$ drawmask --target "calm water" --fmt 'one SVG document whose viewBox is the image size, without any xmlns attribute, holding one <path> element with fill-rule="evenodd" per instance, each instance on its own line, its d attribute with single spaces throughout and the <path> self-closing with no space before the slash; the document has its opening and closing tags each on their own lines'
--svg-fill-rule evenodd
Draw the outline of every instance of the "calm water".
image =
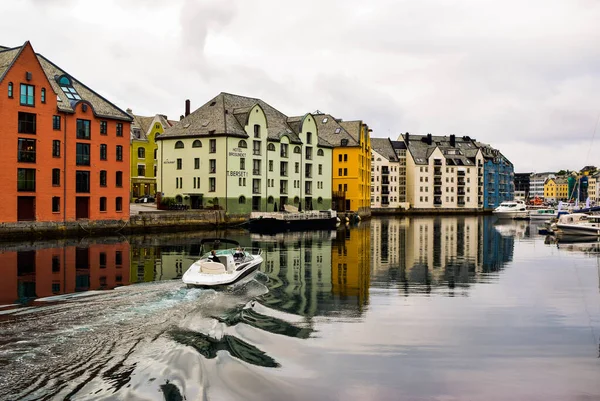
<svg viewBox="0 0 600 401">
<path fill-rule="evenodd" d="M 89 239 L 72 242 L 0 245 L 0 400 L 106 399 L 132 400 L 600 400 L 600 308 L 598 244 L 594 243 L 557 244 L 537 233 L 537 227 L 526 222 L 497 223 L 493 217 L 424 217 L 397 219 L 378 218 L 332 232 L 292 233 L 273 237 L 248 235 L 245 231 Z M 261 246 L 265 259 L 260 272 L 243 284 L 220 291 L 183 288 L 179 278 L 200 253 L 199 239 L 216 235 L 232 237 L 249 246 Z"/>
</svg>

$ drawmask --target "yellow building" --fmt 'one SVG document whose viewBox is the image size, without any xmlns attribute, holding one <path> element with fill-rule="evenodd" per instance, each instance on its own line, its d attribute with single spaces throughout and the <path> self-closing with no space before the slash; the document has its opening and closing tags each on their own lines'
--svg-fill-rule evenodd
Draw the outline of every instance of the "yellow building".
<svg viewBox="0 0 600 401">
<path fill-rule="evenodd" d="M 556 191 L 556 197 L 557 201 L 564 201 L 568 200 L 568 183 L 567 179 L 563 177 L 560 177 L 555 179 L 557 188 Z"/>
<path fill-rule="evenodd" d="M 545 181 L 544 186 L 544 200 L 553 202 L 557 201 L 557 185 L 555 179 L 551 178 L 550 178 Z"/>
<path fill-rule="evenodd" d="M 173 124 L 163 115 L 156 115 L 153 117 L 146 117 L 133 115 L 131 109 L 126 110 L 134 119 L 131 125 L 130 142 L 131 184 L 130 182 L 131 199 L 132 201 L 141 196 L 146 195 L 150 195 L 154 196 L 156 192 L 157 154 L 157 146 L 155 140 L 156 136 L 162 134 L 166 128 Z"/>
<path fill-rule="evenodd" d="M 316 112 L 314 115 L 317 125 L 319 137 L 333 145 L 333 162 L 332 175 L 333 207 L 340 212 L 352 211 L 357 212 L 361 215 L 370 215 L 371 156 L 370 131 L 367 125 L 361 121 L 343 121 L 335 118 L 328 114 Z"/>
</svg>

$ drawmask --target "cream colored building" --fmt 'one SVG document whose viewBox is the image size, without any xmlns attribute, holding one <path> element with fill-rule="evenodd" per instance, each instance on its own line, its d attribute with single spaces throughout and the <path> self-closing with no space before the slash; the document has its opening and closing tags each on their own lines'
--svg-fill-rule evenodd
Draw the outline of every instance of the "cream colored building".
<svg viewBox="0 0 600 401">
<path fill-rule="evenodd" d="M 477 209 L 481 206 L 479 200 L 479 194 L 482 190 L 482 183 L 479 165 L 483 164 L 484 159 L 480 151 L 470 139 L 457 138 L 453 135 L 440 137 L 430 135 L 424 136 L 405 134 L 400 137 L 406 144 L 406 186 L 407 202 L 415 209 Z"/>
</svg>

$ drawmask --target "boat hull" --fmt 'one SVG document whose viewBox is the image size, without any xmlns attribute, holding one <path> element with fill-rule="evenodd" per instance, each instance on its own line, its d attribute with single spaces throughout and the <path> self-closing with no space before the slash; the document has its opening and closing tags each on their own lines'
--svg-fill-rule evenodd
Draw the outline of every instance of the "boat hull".
<svg viewBox="0 0 600 401">
<path fill-rule="evenodd" d="M 493 215 L 497 216 L 500 219 L 527 219 L 529 216 L 528 211 L 507 211 L 499 212 L 493 211 Z"/>
<path fill-rule="evenodd" d="M 600 226 L 596 225 L 574 224 L 558 224 L 556 225 L 560 232 L 561 235 L 586 236 L 591 236 L 600 237 Z"/>
<path fill-rule="evenodd" d="M 242 271 L 238 274 L 228 274 L 218 275 L 223 277 L 205 277 L 210 275 L 198 274 L 196 278 L 191 277 L 189 278 L 184 277 L 182 280 L 189 288 L 205 288 L 226 286 L 234 284 L 238 282 L 252 273 L 258 270 L 262 262 L 250 266 Z M 224 277 L 229 275 L 231 277 Z"/>
<path fill-rule="evenodd" d="M 290 220 L 265 217 L 261 218 L 251 219 L 249 222 L 249 229 L 251 232 L 262 233 L 273 233 L 289 231 L 327 230 L 330 229 L 335 229 L 337 222 L 337 217 L 322 219 Z"/>
</svg>

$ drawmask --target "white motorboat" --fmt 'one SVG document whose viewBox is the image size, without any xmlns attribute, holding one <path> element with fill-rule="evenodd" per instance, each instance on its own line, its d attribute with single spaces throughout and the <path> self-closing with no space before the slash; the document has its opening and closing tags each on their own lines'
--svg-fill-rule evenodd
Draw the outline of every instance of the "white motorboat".
<svg viewBox="0 0 600 401">
<path fill-rule="evenodd" d="M 561 215 L 555 225 L 559 235 L 563 236 L 565 235 L 569 236 L 573 235 L 580 236 L 600 236 L 600 216 L 580 213 L 573 213 L 571 214 Z"/>
<path fill-rule="evenodd" d="M 229 285 L 237 282 L 258 269 L 263 261 L 262 250 L 258 249 L 240 248 L 238 241 L 227 239 L 211 238 L 201 240 L 201 252 L 204 252 L 204 245 L 208 243 L 213 243 L 213 248 L 216 259 L 212 255 L 212 251 L 204 253 L 202 257 L 191 265 L 182 277 L 182 281 L 190 287 L 212 287 Z M 218 249 L 222 243 L 228 243 L 236 246 L 226 249 Z"/>
<path fill-rule="evenodd" d="M 513 201 L 505 201 L 501 203 L 498 207 L 493 210 L 493 214 L 502 219 L 526 219 L 529 217 L 529 213 L 524 202 L 519 200 Z"/>
<path fill-rule="evenodd" d="M 540 209 L 533 209 L 529 211 L 529 218 L 532 220 L 541 221 L 550 220 L 557 217 L 558 215 L 558 211 L 554 209 L 550 208 L 544 208 Z"/>
</svg>

